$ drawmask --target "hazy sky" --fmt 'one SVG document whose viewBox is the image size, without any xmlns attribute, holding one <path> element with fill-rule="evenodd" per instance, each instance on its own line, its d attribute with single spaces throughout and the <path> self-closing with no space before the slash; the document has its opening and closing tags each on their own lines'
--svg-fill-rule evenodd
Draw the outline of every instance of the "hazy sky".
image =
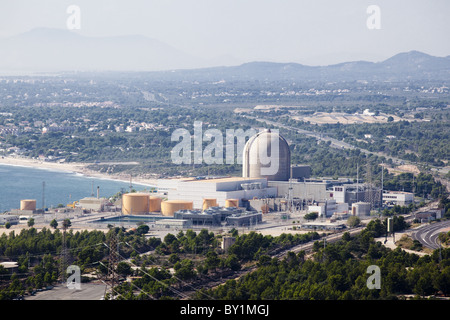
<svg viewBox="0 0 450 320">
<path fill-rule="evenodd" d="M 204 58 L 229 55 L 241 62 L 260 61 L 295 62 L 312 65 L 322 65 L 351 60 L 380 61 L 400 52 L 418 50 L 436 56 L 450 56 L 450 0 L 308 0 L 99 0 L 0 0 L 0 37 L 15 35 L 39 27 L 66 29 L 66 21 L 70 15 L 65 11 L 69 5 L 77 5 L 80 9 L 80 30 L 74 31 L 87 36 L 106 36 L 140 34 L 162 41 L 188 53 Z M 365 23 L 371 15 L 366 12 L 369 5 L 377 5 L 380 9 L 380 29 L 370 30 Z"/>
</svg>

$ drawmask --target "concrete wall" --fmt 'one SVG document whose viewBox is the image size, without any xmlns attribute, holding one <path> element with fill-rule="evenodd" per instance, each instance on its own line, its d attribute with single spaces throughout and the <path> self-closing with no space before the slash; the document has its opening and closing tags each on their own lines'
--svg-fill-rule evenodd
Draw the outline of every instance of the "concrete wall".
<svg viewBox="0 0 450 320">
<path fill-rule="evenodd" d="M 297 198 L 311 200 L 319 201 L 330 200 L 330 193 L 327 189 L 327 183 L 305 182 L 290 182 L 292 183 L 281 181 L 269 181 L 268 184 L 269 187 L 276 187 L 278 197 L 285 197 L 289 192 L 289 188 L 291 184 L 292 190 L 292 197 Z"/>
</svg>

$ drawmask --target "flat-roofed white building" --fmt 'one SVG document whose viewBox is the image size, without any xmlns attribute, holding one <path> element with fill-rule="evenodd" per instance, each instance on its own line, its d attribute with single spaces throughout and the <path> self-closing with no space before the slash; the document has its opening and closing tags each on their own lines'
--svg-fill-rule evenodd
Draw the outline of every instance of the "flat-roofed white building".
<svg viewBox="0 0 450 320">
<path fill-rule="evenodd" d="M 414 199 L 414 193 L 395 191 L 384 191 L 383 194 L 383 203 L 398 205 L 404 206 L 413 203 Z"/>
<path fill-rule="evenodd" d="M 327 191 L 327 182 L 308 182 L 296 181 L 294 178 L 290 181 L 269 181 L 268 186 L 277 188 L 278 197 L 286 197 L 289 193 L 290 189 L 292 197 L 297 198 L 304 200 L 311 201 L 324 201 L 330 199 L 330 192 Z"/>
<path fill-rule="evenodd" d="M 313 205 L 308 206 L 308 213 L 315 212 L 317 212 L 319 217 L 331 217 L 333 214 L 338 213 L 348 213 L 349 208 L 347 203 L 338 203 L 334 200 L 328 200 L 324 201 L 320 201 Z"/>
<path fill-rule="evenodd" d="M 171 179 L 167 182 L 158 180 L 158 188 L 167 190 L 168 200 L 180 200 L 193 201 L 193 208 L 203 208 L 203 199 L 216 199 L 218 206 L 225 206 L 227 199 L 239 199 L 239 206 L 243 205 L 243 200 L 248 200 L 256 198 L 277 197 L 277 188 L 273 187 L 269 187 L 266 178 L 225 177 L 227 178 L 198 179 L 194 178 L 177 179 L 179 180 Z"/>
<path fill-rule="evenodd" d="M 19 217 L 18 215 L 14 215 L 2 214 L 0 216 L 0 225 L 5 225 L 6 223 L 10 223 L 11 225 L 18 224 L 19 222 Z"/>
<path fill-rule="evenodd" d="M 80 199 L 79 202 L 79 206 L 84 209 L 88 210 L 97 211 L 102 211 L 107 201 L 107 200 L 103 198 L 87 197 L 86 198 Z"/>
</svg>

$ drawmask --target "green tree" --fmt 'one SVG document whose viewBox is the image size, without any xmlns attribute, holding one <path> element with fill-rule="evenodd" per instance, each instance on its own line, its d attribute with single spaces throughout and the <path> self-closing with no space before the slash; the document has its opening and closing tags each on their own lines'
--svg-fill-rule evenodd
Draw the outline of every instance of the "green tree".
<svg viewBox="0 0 450 320">
<path fill-rule="evenodd" d="M 238 258 L 235 254 L 231 254 L 229 255 L 228 255 L 224 262 L 224 266 L 232 270 L 233 271 L 238 271 L 241 269 L 241 265 Z"/>
<path fill-rule="evenodd" d="M 446 266 L 441 272 L 433 281 L 434 281 L 434 285 L 436 289 L 442 291 L 443 294 L 448 295 L 450 294 L 450 266 Z"/>
<path fill-rule="evenodd" d="M 29 228 L 30 226 L 30 228 L 34 226 L 35 222 L 34 218 L 29 218 L 31 219 L 28 219 L 27 224 Z"/>
<path fill-rule="evenodd" d="M 218 257 L 217 253 L 213 251 L 209 251 L 206 255 L 205 266 L 208 270 L 211 270 L 216 271 L 216 268 L 219 267 L 220 262 L 221 262 L 219 257 Z"/>
<path fill-rule="evenodd" d="M 176 236 L 170 233 L 168 233 L 164 238 L 164 242 L 166 245 L 170 245 L 171 244 L 175 241 L 177 240 Z"/>
<path fill-rule="evenodd" d="M 63 222 L 63 229 L 65 230 L 69 228 L 70 226 L 71 228 L 71 223 L 70 219 L 64 219 Z"/>
<path fill-rule="evenodd" d="M 44 283 L 49 284 L 53 283 L 52 282 L 52 275 L 48 272 L 46 272 L 44 276 Z"/>
<path fill-rule="evenodd" d="M 117 272 L 122 276 L 127 276 L 131 274 L 132 274 L 132 270 L 130 265 L 128 263 L 121 261 L 123 262 L 119 262 L 117 266 Z"/>
<path fill-rule="evenodd" d="M 175 274 L 176 277 L 182 280 L 186 280 L 186 281 L 194 279 L 196 277 L 196 273 L 194 269 L 194 265 L 192 261 L 188 259 L 183 259 L 182 261 L 178 261 L 174 266 Z"/>
<path fill-rule="evenodd" d="M 149 226 L 147 225 L 140 225 L 137 229 L 137 231 L 139 235 L 143 235 L 147 233 L 148 233 L 149 229 Z"/>
<path fill-rule="evenodd" d="M 316 212 L 311 212 L 307 214 L 305 214 L 304 219 L 309 220 L 313 220 L 317 219 L 318 215 L 318 213 Z"/>
<path fill-rule="evenodd" d="M 180 258 L 178 254 L 174 253 L 169 256 L 169 260 L 168 261 L 173 264 L 176 264 L 179 260 L 180 262 Z"/>
<path fill-rule="evenodd" d="M 237 237 L 239 234 L 237 229 L 233 228 L 230 230 L 230 232 L 233 237 Z"/>
<path fill-rule="evenodd" d="M 360 219 L 358 216 L 350 216 L 347 220 L 347 224 L 351 227 L 355 227 L 359 225 L 360 225 L 361 220 Z"/>
<path fill-rule="evenodd" d="M 344 232 L 344 234 L 342 236 L 342 240 L 345 241 L 350 241 L 352 239 L 350 233 L 348 232 Z"/>
<path fill-rule="evenodd" d="M 58 227 L 58 221 L 57 223 L 56 219 L 54 219 L 50 222 L 50 226 L 55 229 Z"/>
</svg>

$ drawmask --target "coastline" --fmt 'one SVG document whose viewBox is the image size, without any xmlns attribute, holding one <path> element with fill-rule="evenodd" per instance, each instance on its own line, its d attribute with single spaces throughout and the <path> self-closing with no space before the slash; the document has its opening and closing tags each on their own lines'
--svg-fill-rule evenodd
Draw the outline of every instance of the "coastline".
<svg viewBox="0 0 450 320">
<path fill-rule="evenodd" d="M 89 164 L 85 163 L 71 163 L 51 162 L 23 157 L 0 156 L 0 165 L 18 166 L 27 167 L 65 172 L 70 172 L 80 174 L 89 177 L 93 177 L 101 179 L 129 182 L 129 178 L 123 175 L 114 175 L 96 172 L 87 168 Z M 139 177 L 132 177 L 132 181 L 135 183 L 150 186 L 157 186 L 157 179 L 151 179 Z"/>
</svg>

